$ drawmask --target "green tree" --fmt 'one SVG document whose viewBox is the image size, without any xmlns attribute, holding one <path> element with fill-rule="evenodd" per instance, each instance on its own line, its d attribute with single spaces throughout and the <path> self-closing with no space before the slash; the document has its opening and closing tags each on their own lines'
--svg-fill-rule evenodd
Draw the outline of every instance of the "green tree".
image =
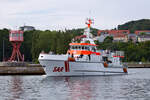
<svg viewBox="0 0 150 100">
<path fill-rule="evenodd" d="M 113 37 L 111 36 L 107 36 L 104 40 L 105 43 L 112 43 L 113 41 Z"/>
</svg>

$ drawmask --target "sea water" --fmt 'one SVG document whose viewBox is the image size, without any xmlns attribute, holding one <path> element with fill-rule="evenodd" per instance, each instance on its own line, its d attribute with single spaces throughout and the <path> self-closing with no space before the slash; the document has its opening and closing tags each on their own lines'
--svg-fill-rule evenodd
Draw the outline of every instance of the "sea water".
<svg viewBox="0 0 150 100">
<path fill-rule="evenodd" d="M 148 69 L 130 69 L 128 70 L 129 74 L 127 75 L 122 75 L 102 76 L 92 76 L 72 77 L 48 77 L 44 75 L 45 76 L 0 76 L 0 100 L 150 100 L 150 69 L 146 68 Z"/>
</svg>

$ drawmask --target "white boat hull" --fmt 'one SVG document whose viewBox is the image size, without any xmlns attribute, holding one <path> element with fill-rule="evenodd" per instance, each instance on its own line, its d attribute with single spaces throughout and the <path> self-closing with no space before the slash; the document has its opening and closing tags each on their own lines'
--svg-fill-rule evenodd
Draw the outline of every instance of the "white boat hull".
<svg viewBox="0 0 150 100">
<path fill-rule="evenodd" d="M 76 76 L 93 75 L 104 75 L 121 74 L 127 74 L 123 71 L 123 67 L 122 66 L 118 67 L 104 67 L 103 63 L 97 62 L 87 62 L 81 61 L 83 62 L 77 61 L 79 62 L 73 62 L 61 60 L 53 60 L 39 59 L 40 64 L 43 66 L 47 76 Z"/>
</svg>

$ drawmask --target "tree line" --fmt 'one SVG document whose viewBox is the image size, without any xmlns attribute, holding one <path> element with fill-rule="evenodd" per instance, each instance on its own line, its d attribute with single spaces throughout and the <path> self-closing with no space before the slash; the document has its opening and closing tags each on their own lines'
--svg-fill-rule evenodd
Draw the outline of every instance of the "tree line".
<svg viewBox="0 0 150 100">
<path fill-rule="evenodd" d="M 69 45 L 68 45 L 75 36 L 80 35 L 81 35 L 82 29 L 76 29 L 78 30 L 72 29 L 74 30 L 58 31 L 53 31 L 47 30 L 43 31 L 39 30 L 29 31 L 24 32 L 24 43 L 23 41 L 20 48 L 20 52 L 25 55 L 25 61 L 30 61 L 28 62 L 34 61 L 32 62 L 37 62 L 38 57 L 40 53 L 40 52 L 44 51 L 45 53 L 49 53 L 51 51 L 56 54 L 65 54 L 69 48 Z M 10 57 L 12 52 L 12 46 L 10 41 L 9 43 L 9 30 L 7 29 L 4 29 L 0 30 L 0 61 L 4 60 L 2 59 L 9 60 Z M 75 34 L 76 31 L 79 34 Z M 3 56 L 3 52 L 4 53 L 4 57 Z M 3 50 L 4 48 L 4 51 Z"/>
<path fill-rule="evenodd" d="M 40 53 L 40 52 L 45 51 L 43 52 L 48 53 L 51 51 L 55 53 L 56 54 L 65 54 L 69 48 L 69 45 L 68 45 L 74 37 L 82 34 L 83 30 L 79 29 L 79 30 L 72 29 L 74 30 L 58 31 L 52 31 L 48 30 L 44 31 L 37 30 L 24 32 L 24 41 L 20 49 L 21 53 L 25 55 L 25 61 L 32 62 L 30 61 L 37 62 L 38 62 L 38 57 Z M 98 49 L 108 49 L 114 51 L 118 50 L 119 51 L 124 51 L 125 53 L 125 57 L 123 60 L 127 62 L 135 61 L 136 62 L 142 61 L 143 62 L 150 61 L 150 41 L 143 42 L 139 43 L 133 43 L 130 41 L 126 43 L 122 42 L 113 42 L 112 43 L 113 39 L 112 37 L 109 37 L 105 39 L 103 43 L 99 43 L 98 41 L 95 41 L 98 46 Z M 12 51 L 12 46 L 10 42 L 9 41 L 9 30 L 7 29 L 2 29 L 4 30 L 0 30 L 0 61 L 4 60 L 3 59 L 3 43 L 4 45 L 4 53 L 5 59 L 7 59 L 8 60 L 11 55 Z"/>
<path fill-rule="evenodd" d="M 75 36 L 77 36 L 82 35 L 82 34 L 84 31 L 84 29 L 80 28 L 81 29 L 76 29 L 61 31 L 53 31 L 47 30 L 43 31 L 39 30 L 29 31 L 24 32 L 24 41 L 21 46 L 20 49 L 21 53 L 25 55 L 25 61 L 31 62 L 38 62 L 38 57 L 40 53 L 40 52 L 44 51 L 44 52 L 48 53 L 51 51 L 55 53 L 56 54 L 65 54 L 69 48 L 69 45 L 68 45 Z M 95 41 L 98 46 L 98 49 L 105 49 L 116 50 L 120 50 L 125 52 L 125 56 L 124 61 L 130 62 L 131 61 L 137 61 L 135 62 L 141 61 L 145 62 L 146 61 L 150 62 L 150 41 L 138 43 L 133 43 L 130 41 L 126 43 L 120 42 L 116 42 L 114 43 L 112 42 L 113 38 L 111 37 L 107 37 L 103 43 L 99 43 L 98 41 Z M 7 29 L 1 29 L 0 32 L 0 61 L 4 60 L 8 60 L 11 55 L 12 51 L 12 46 L 10 42 L 9 41 L 9 30 Z M 141 19 L 143 20 L 131 21 L 126 23 L 122 25 L 118 25 L 118 29 L 121 30 L 127 29 L 133 32 L 136 30 L 150 30 L 150 20 L 148 19 Z M 93 28 L 92 27 L 91 32 L 95 37 L 97 34 L 98 29 Z M 4 52 L 3 51 L 4 48 Z M 3 56 L 4 53 L 4 57 Z"/>
<path fill-rule="evenodd" d="M 150 62 L 150 41 L 148 41 L 137 43 L 133 43 L 132 41 L 126 42 L 113 42 L 113 38 L 112 37 L 109 37 L 105 38 L 105 39 L 103 43 L 101 43 L 97 42 L 98 46 L 98 49 L 102 49 L 106 50 L 107 48 L 107 50 L 116 51 L 124 51 L 125 56 L 123 60 L 125 62 Z"/>
</svg>

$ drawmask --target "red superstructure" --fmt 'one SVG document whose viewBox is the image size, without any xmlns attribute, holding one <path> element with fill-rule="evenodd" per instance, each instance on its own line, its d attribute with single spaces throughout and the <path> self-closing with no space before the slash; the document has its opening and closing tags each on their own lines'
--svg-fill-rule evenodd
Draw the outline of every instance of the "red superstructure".
<svg viewBox="0 0 150 100">
<path fill-rule="evenodd" d="M 23 36 L 23 31 L 18 30 L 20 31 L 16 30 L 12 30 L 12 32 L 11 30 L 9 36 L 9 40 L 12 44 L 13 48 L 12 56 L 11 54 L 10 61 L 25 61 L 24 60 L 24 56 L 22 56 L 19 49 L 21 45 L 22 42 L 24 41 Z M 17 57 L 17 60 L 16 59 Z"/>
</svg>

